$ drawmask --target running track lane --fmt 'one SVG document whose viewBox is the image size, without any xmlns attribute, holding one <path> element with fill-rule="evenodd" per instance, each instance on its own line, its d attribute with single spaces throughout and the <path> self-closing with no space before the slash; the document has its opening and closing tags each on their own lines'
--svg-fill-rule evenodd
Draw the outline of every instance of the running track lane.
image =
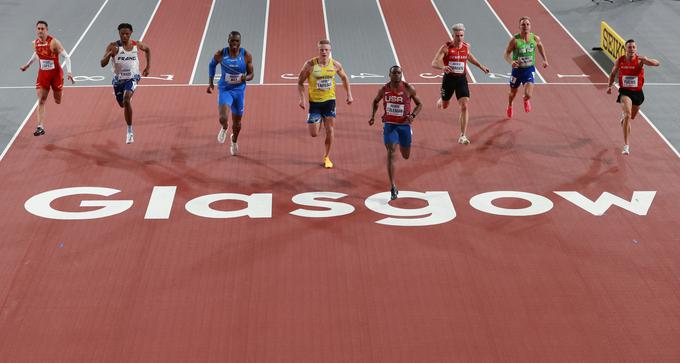
<svg viewBox="0 0 680 363">
<path fill-rule="evenodd" d="M 325 170 L 319 165 L 323 139 L 309 137 L 304 123 L 297 123 L 297 105 L 277 96 L 284 86 L 256 86 L 247 88 L 251 105 L 268 105 L 249 109 L 255 122 L 244 125 L 239 158 L 228 156 L 227 146 L 214 141 L 214 100 L 200 87 L 140 87 L 135 95 L 137 142 L 124 145 L 125 128 L 108 89 L 76 89 L 51 115 L 59 127 L 39 139 L 22 132 L 2 162 L 0 193 L 0 356 L 9 361 L 99 361 L 340 362 L 357 361 L 398 362 L 462 360 L 563 361 L 680 361 L 679 337 L 680 244 L 676 236 L 680 191 L 666 181 L 680 178 L 679 162 L 651 129 L 643 124 L 634 131 L 633 155 L 619 155 L 620 129 L 608 121 L 616 118 L 616 110 L 598 106 L 609 100 L 595 85 L 545 85 L 535 111 L 506 122 L 493 111 L 503 107 L 507 85 L 474 86 L 473 108 L 480 110 L 470 133 L 471 146 L 457 145 L 448 113 L 426 108 L 416 122 L 411 160 L 396 160 L 400 190 L 448 191 L 458 216 L 446 224 L 416 228 L 382 226 L 373 222 L 385 217 L 364 207 L 365 197 L 388 188 L 380 126 L 369 127 L 365 118 L 377 85 L 355 86 L 356 105 L 337 105 L 340 116 L 333 156 L 337 169 Z M 24 210 L 23 203 L 36 193 L 57 188 L 86 185 L 117 188 L 122 192 L 112 197 L 85 196 L 81 199 L 135 200 L 131 210 L 112 217 L 86 221 L 54 221 L 33 216 Z M 200 194 L 221 193 L 273 193 L 273 218 L 206 219 L 189 214 L 183 205 Z M 519 190 L 547 196 L 556 204 L 549 213 L 530 217 L 503 217 L 478 212 L 467 203 L 473 195 L 494 190 Z M 602 217 L 593 216 L 551 193 L 557 190 L 576 190 L 593 199 L 605 191 L 629 199 L 633 190 L 658 190 L 648 216 L 638 216 L 614 206 Z M 332 191 L 348 194 L 341 200 L 357 208 L 351 215 L 325 219 L 300 218 L 287 213 L 300 207 L 289 200 L 295 194 L 312 191 Z M 176 185 L 178 189 L 169 220 L 143 219 L 153 185 Z M 54 201 L 53 207 L 78 212 L 79 197 Z M 423 99 L 435 100 L 439 86 L 419 85 Z M 392 205 L 410 209 L 423 207 L 423 202 L 401 198 Z M 212 207 L 230 211 L 243 207 L 242 203 L 216 202 Z M 522 208 L 526 203 L 499 199 L 499 206 Z M 570 99 L 582 106 L 576 111 L 562 100 Z"/>
<path fill-rule="evenodd" d="M 409 82 L 424 82 L 441 83 L 441 78 L 427 78 L 434 74 L 441 74 L 441 72 L 431 67 L 431 63 L 434 55 L 441 45 L 450 40 L 449 36 L 429 0 L 380 0 L 382 8 L 395 47 L 404 72 L 405 79 Z M 427 73 L 423 78 L 422 73 Z M 471 79 L 468 74 L 468 82 Z"/>
<path fill-rule="evenodd" d="M 179 83 L 185 84 L 189 82 L 195 60 L 196 53 L 200 43 L 211 5 L 211 0 L 193 0 L 189 2 L 181 0 L 162 0 L 155 16 L 143 41 L 151 47 L 152 65 L 152 75 L 157 76 L 170 74 L 174 75 L 174 79 L 170 81 L 151 79 L 144 79 L 143 84 Z"/>
<path fill-rule="evenodd" d="M 607 82 L 607 77 L 581 48 L 575 42 L 553 18 L 538 1 L 524 1 L 521 6 L 511 2 L 500 0 L 487 0 L 512 34 L 519 32 L 519 17 L 524 16 L 530 16 L 532 24 L 532 31 L 540 36 L 545 48 L 549 64 L 549 68 L 542 68 L 542 59 L 537 51 L 537 68 L 548 83 L 602 83 Z M 585 74 L 590 76 L 586 78 L 560 78 L 556 74 L 569 75 L 578 75 Z"/>
<path fill-rule="evenodd" d="M 265 69 L 265 83 L 296 83 L 299 72 L 304 62 L 311 57 L 318 55 L 317 42 L 321 39 L 326 39 L 322 2 L 318 0 L 298 0 L 294 6 L 284 1 L 278 1 L 272 0 L 270 4 Z"/>
</svg>

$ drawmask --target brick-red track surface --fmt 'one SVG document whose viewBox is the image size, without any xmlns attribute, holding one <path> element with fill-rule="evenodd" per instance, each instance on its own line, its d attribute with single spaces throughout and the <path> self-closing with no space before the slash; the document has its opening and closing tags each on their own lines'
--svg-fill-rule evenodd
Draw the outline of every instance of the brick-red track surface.
<svg viewBox="0 0 680 363">
<path fill-rule="evenodd" d="M 680 246 L 677 230 L 680 166 L 676 157 L 645 122 L 635 119 L 631 156 L 620 155 L 621 137 L 613 98 L 595 86 L 537 85 L 533 112 L 504 120 L 507 86 L 472 85 L 470 146 L 456 144 L 457 108 L 437 112 L 433 106 L 439 91 L 438 85 L 417 87 L 427 106 L 414 125 L 412 159 L 396 161 L 398 182 L 402 191 L 448 191 L 458 216 L 448 223 L 425 227 L 391 227 L 374 223 L 385 217 L 364 207 L 366 197 L 388 189 L 380 126 L 367 126 L 371 100 L 379 86 L 357 85 L 354 89 L 356 104 L 338 106 L 337 141 L 332 152 L 336 168 L 328 171 L 320 166 L 323 139 L 309 137 L 293 86 L 249 86 L 239 157 L 229 157 L 227 145 L 218 144 L 215 97 L 206 95 L 204 87 L 140 87 L 134 98 L 136 143 L 124 145 L 125 126 L 110 89 L 69 89 L 63 105 L 51 108 L 51 123 L 46 135 L 36 139 L 24 128 L 0 165 L 0 356 L 2 361 L 125 362 L 433 362 L 466 361 L 680 361 Z M 85 196 L 62 198 L 51 206 L 78 212 L 80 199 L 135 200 L 131 210 L 108 218 L 80 221 L 58 221 L 33 216 L 23 208 L 27 199 L 44 191 L 75 186 L 100 186 L 122 190 L 112 197 Z M 191 215 L 184 208 L 186 201 L 205 194 L 221 193 L 273 193 L 273 218 L 208 219 Z M 533 217 L 505 217 L 480 212 L 469 205 L 471 196 L 506 189 L 543 195 L 555 203 L 552 211 Z M 629 200 L 633 191 L 656 190 L 657 194 L 647 216 L 639 216 L 615 206 L 599 218 L 557 196 L 553 191 L 577 191 L 594 200 L 606 191 Z M 290 200 L 295 194 L 314 191 L 330 191 L 348 194 L 340 200 L 357 208 L 352 214 L 324 219 L 302 218 L 288 213 L 300 207 Z M 144 214 L 153 186 L 178 186 L 169 220 L 144 220 Z M 425 202 L 402 198 L 391 204 L 404 208 L 419 208 Z M 224 210 L 242 209 L 243 203 L 217 202 L 212 207 Z M 526 202 L 498 201 L 506 208 L 525 208 Z"/>
</svg>

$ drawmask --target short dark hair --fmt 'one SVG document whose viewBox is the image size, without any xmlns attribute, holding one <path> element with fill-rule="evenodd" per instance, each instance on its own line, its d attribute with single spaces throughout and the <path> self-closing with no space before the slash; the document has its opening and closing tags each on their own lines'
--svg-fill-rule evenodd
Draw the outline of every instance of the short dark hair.
<svg viewBox="0 0 680 363">
<path fill-rule="evenodd" d="M 635 43 L 635 40 L 631 38 L 632 39 L 628 39 L 625 43 L 625 45 L 629 44 L 630 43 Z"/>
<path fill-rule="evenodd" d="M 120 31 L 122 29 L 129 29 L 132 33 L 133 29 L 133 28 L 131 24 L 127 23 L 120 23 L 117 29 Z"/>
<path fill-rule="evenodd" d="M 396 68 L 400 69 L 402 68 L 398 65 L 392 65 L 394 66 L 390 67 L 389 71 L 390 71 L 391 74 L 392 70 Z"/>
<path fill-rule="evenodd" d="M 327 39 L 321 39 L 323 40 L 319 40 L 318 45 L 318 46 L 323 45 L 325 44 L 330 45 L 330 41 Z"/>
<path fill-rule="evenodd" d="M 236 31 L 231 31 L 229 34 L 228 38 L 230 39 L 231 38 L 235 36 L 237 36 L 241 37 L 241 36 L 240 32 Z"/>
<path fill-rule="evenodd" d="M 36 24 L 36 26 L 39 24 L 44 24 L 47 29 L 48 27 L 48 25 L 46 21 L 42 20 L 38 20 Z"/>
</svg>

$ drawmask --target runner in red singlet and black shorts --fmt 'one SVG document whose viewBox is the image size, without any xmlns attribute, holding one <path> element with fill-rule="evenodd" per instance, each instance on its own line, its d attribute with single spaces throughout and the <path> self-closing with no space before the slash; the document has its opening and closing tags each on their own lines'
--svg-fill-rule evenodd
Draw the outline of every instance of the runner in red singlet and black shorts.
<svg viewBox="0 0 680 363">
<path fill-rule="evenodd" d="M 481 69 L 484 73 L 489 73 L 489 68 L 479 63 L 470 51 L 470 45 L 463 41 L 464 37 L 465 29 L 464 25 L 459 23 L 452 26 L 453 34 L 453 40 L 446 43 L 439 48 L 432 62 L 433 67 L 444 71 L 441 90 L 441 97 L 437 102 L 437 108 L 447 108 L 450 100 L 454 93 L 456 96 L 461 109 L 459 120 L 461 133 L 458 140 L 459 143 L 466 145 L 470 143 L 466 133 L 469 116 L 468 106 L 470 94 L 466 76 L 468 71 L 467 66 L 468 61 Z"/>
<path fill-rule="evenodd" d="M 402 80 L 402 71 L 400 67 L 396 65 L 390 68 L 390 82 L 384 85 L 373 100 L 371 117 L 369 121 L 369 125 L 373 125 L 375 116 L 380 100 L 383 100 L 384 112 L 382 119 L 383 123 L 383 135 L 384 141 L 387 151 L 387 164 L 388 174 L 391 186 L 391 200 L 397 199 L 398 191 L 394 179 L 394 155 L 397 143 L 399 144 L 402 157 L 407 160 L 410 156 L 410 149 L 412 137 L 411 124 L 422 108 L 422 104 L 420 100 L 416 95 L 415 89 L 410 85 Z M 415 102 L 416 108 L 411 112 L 411 99 Z"/>
<path fill-rule="evenodd" d="M 659 66 L 660 62 L 658 60 L 638 55 L 636 43 L 632 38 L 625 42 L 626 54 L 618 58 L 610 74 L 607 93 L 611 94 L 614 81 L 618 72 L 619 94 L 616 102 L 621 103 L 622 111 L 621 125 L 623 129 L 624 143 L 622 154 L 626 155 L 630 153 L 629 142 L 631 127 L 630 121 L 635 118 L 641 105 L 644 101 L 644 95 L 642 89 L 644 82 L 644 65 L 653 66 Z"/>
<path fill-rule="evenodd" d="M 27 70 L 37 58 L 40 62 L 36 85 L 38 101 L 38 112 L 37 114 L 38 124 L 33 136 L 39 136 L 45 134 L 44 125 L 44 113 L 45 103 L 49 95 L 50 87 L 53 91 L 53 96 L 56 104 L 61 104 L 63 81 L 63 72 L 59 60 L 61 54 L 65 59 L 65 64 L 68 78 L 73 84 L 74 82 L 71 71 L 71 62 L 69 56 L 58 39 L 48 35 L 48 26 L 45 21 L 41 20 L 36 23 L 36 31 L 38 38 L 33 41 L 34 52 L 29 60 L 25 65 L 19 68 L 22 72 Z"/>
</svg>

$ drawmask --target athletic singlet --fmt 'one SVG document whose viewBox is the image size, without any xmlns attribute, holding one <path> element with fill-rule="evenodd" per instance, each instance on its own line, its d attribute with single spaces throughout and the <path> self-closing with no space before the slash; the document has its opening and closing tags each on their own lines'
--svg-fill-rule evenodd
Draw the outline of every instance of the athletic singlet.
<svg viewBox="0 0 680 363">
<path fill-rule="evenodd" d="M 469 44 L 465 42 L 462 43 L 460 48 L 455 47 L 452 42 L 447 42 L 446 45 L 448 47 L 448 51 L 444 58 L 444 65 L 451 67 L 453 71 L 452 75 L 461 76 L 466 74 L 467 70 L 467 62 L 469 51 Z"/>
<path fill-rule="evenodd" d="M 309 100 L 312 102 L 323 102 L 335 99 L 335 80 L 336 70 L 334 64 L 333 59 L 329 57 L 329 63 L 325 66 L 321 66 L 318 62 L 318 57 L 314 57 L 312 61 L 313 68 L 308 77 Z"/>
<path fill-rule="evenodd" d="M 117 41 L 116 43 L 118 47 L 118 52 L 114 57 L 112 68 L 115 80 L 126 80 L 140 77 L 137 41 L 129 40 L 133 46 L 132 50 L 126 51 L 121 41 Z"/>
<path fill-rule="evenodd" d="M 244 89 L 246 85 L 246 82 L 242 80 L 243 76 L 247 74 L 247 69 L 245 57 L 245 49 L 240 48 L 238 54 L 234 57 L 230 57 L 229 48 L 224 48 L 222 52 L 222 59 L 220 63 L 221 67 L 221 76 L 218 84 L 220 88 L 225 90 Z"/>
<path fill-rule="evenodd" d="M 33 46 L 40 63 L 39 66 L 39 71 L 45 71 L 60 70 L 61 66 L 59 63 L 59 54 L 52 51 L 50 44 L 53 39 L 49 34 L 44 41 L 39 38 L 33 41 Z"/>
<path fill-rule="evenodd" d="M 402 81 L 396 91 L 391 88 L 389 83 L 385 84 L 383 88 L 384 90 L 383 104 L 384 108 L 384 113 L 382 119 L 384 123 L 402 124 L 406 123 L 406 118 L 411 112 L 411 99 L 406 89 L 406 83 Z"/>
<path fill-rule="evenodd" d="M 619 58 L 617 62 L 619 69 L 618 77 L 619 85 L 622 89 L 637 91 L 641 91 L 644 81 L 644 71 L 643 64 L 636 54 L 630 62 L 626 60 L 626 56 L 625 55 Z"/>
<path fill-rule="evenodd" d="M 516 43 L 513 53 L 512 57 L 513 61 L 518 61 L 520 68 L 525 68 L 530 67 L 535 65 L 535 58 L 536 42 L 535 38 L 534 33 L 529 33 L 529 37 L 528 41 L 523 40 L 519 33 L 514 35 Z"/>
</svg>

